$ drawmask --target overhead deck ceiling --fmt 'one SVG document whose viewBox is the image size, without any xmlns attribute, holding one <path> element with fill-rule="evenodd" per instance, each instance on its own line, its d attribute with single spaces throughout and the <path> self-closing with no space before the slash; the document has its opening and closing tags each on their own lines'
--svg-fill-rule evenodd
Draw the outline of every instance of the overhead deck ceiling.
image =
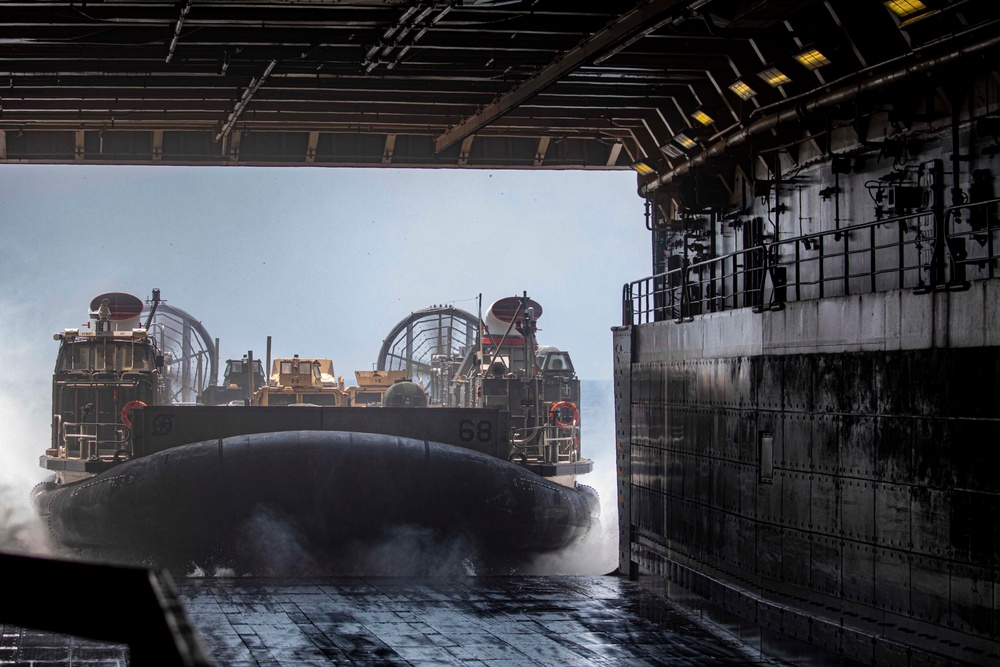
<svg viewBox="0 0 1000 667">
<path fill-rule="evenodd" d="M 996 50 L 1000 4 L 994 0 L 895 0 L 918 9 L 907 17 L 876 0 L 645 0 L 638 2 L 530 0 L 116 0 L 76 2 L 6 1 L 0 7 L 0 162 L 59 163 L 205 164 L 622 169 L 643 161 L 654 175 L 676 169 L 773 110 L 794 109 L 804 100 L 955 53 L 981 63 Z M 822 54 L 821 66 L 811 70 L 794 58 L 814 48 Z M 790 79 L 772 86 L 760 74 L 773 66 Z M 755 94 L 743 100 L 730 86 L 743 81 Z M 712 120 L 705 126 L 691 115 L 700 109 Z"/>
</svg>

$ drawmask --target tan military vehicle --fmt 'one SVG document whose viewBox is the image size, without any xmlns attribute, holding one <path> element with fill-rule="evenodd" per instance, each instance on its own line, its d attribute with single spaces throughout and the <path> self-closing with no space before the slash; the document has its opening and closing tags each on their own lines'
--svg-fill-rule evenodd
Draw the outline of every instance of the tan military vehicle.
<svg viewBox="0 0 1000 667">
<path fill-rule="evenodd" d="M 371 407 L 382 406 L 385 393 L 396 382 L 406 379 L 406 372 L 402 370 L 375 370 L 373 371 L 355 371 L 357 386 L 347 387 L 348 403 L 351 407 Z"/>
<path fill-rule="evenodd" d="M 255 391 L 253 403 L 259 406 L 314 405 L 343 407 L 348 405 L 348 395 L 342 378 L 335 377 L 332 360 L 323 358 L 301 358 L 296 354 L 293 358 L 278 358 L 273 361 L 271 375 L 266 385 Z"/>
</svg>

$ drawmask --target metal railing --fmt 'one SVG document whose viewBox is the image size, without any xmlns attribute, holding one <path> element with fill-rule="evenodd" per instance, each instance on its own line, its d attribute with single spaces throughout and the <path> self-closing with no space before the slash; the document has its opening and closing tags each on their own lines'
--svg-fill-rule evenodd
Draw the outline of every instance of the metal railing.
<svg viewBox="0 0 1000 667">
<path fill-rule="evenodd" d="M 547 425 L 513 430 L 511 442 L 511 459 L 523 463 L 572 463 L 580 460 L 580 425 L 575 419 L 570 425 Z"/>
<path fill-rule="evenodd" d="M 1000 253 L 1000 245 L 994 235 L 1000 228 L 1000 216 L 998 216 L 996 204 L 1000 198 L 983 202 L 960 204 L 949 207 L 947 211 L 950 228 L 948 237 L 951 242 L 954 261 L 963 279 L 984 279 L 996 277 L 995 261 Z"/>
<path fill-rule="evenodd" d="M 702 314 L 749 307 L 757 311 L 783 308 L 786 302 L 896 289 L 923 291 L 967 288 L 969 279 L 993 278 L 1000 245 L 1000 219 L 995 211 L 1000 198 L 951 206 L 942 211 L 943 235 L 937 232 L 935 211 L 925 210 L 758 245 L 695 263 L 684 258 L 679 268 L 628 283 L 623 288 L 623 325 L 671 320 L 682 322 Z"/>
<path fill-rule="evenodd" d="M 105 460 L 114 460 L 121 457 L 123 452 L 127 453 L 131 430 L 121 423 L 104 423 L 60 422 L 60 439 L 56 454 L 58 458 L 86 460 L 100 459 Z"/>
</svg>

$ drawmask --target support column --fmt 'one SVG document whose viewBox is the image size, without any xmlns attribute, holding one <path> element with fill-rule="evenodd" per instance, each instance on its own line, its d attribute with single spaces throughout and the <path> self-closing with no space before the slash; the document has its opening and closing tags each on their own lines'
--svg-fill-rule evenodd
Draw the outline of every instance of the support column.
<svg viewBox="0 0 1000 667">
<path fill-rule="evenodd" d="M 154 130 L 152 133 L 152 160 L 155 162 L 161 161 L 163 152 L 163 130 Z"/>
<path fill-rule="evenodd" d="M 225 157 L 229 165 L 237 165 L 239 161 L 241 134 L 241 130 L 233 130 L 228 134 L 226 148 L 227 148 Z"/>
<path fill-rule="evenodd" d="M 316 152 L 318 144 L 319 132 L 317 131 L 311 131 L 308 135 L 308 140 L 305 159 L 306 163 L 311 164 L 315 163 Z"/>
<path fill-rule="evenodd" d="M 606 166 L 608 167 L 612 167 L 616 165 L 620 154 L 623 148 L 623 144 L 620 142 L 614 144 L 611 148 L 608 160 Z"/>
<path fill-rule="evenodd" d="M 534 161 L 534 166 L 539 168 L 543 164 L 550 142 L 550 137 L 545 136 L 540 138 Z"/>
<path fill-rule="evenodd" d="M 85 131 L 79 130 L 75 132 L 75 149 L 74 153 L 75 157 L 75 161 L 80 162 L 84 160 L 85 156 Z"/>
<path fill-rule="evenodd" d="M 469 156 L 471 152 L 471 148 L 475 135 L 470 135 L 463 140 L 460 148 L 460 152 L 458 162 L 458 166 L 463 167 L 467 166 Z"/>
<path fill-rule="evenodd" d="M 387 134 L 382 159 L 382 163 L 385 167 L 391 165 L 394 150 L 394 146 L 396 138 L 396 134 Z"/>
</svg>

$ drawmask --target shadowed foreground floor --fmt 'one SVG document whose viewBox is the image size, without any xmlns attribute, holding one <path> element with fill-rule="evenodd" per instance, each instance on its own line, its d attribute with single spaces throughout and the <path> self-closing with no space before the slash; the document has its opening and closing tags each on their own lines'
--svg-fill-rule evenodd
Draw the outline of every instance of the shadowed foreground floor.
<svg viewBox="0 0 1000 667">
<path fill-rule="evenodd" d="M 743 664 L 754 661 L 731 645 L 709 634 L 639 585 L 614 577 L 573 577 L 475 577 L 456 579 L 362 578 L 298 580 L 236 579 L 188 579 L 178 582 L 182 599 L 209 652 L 222 665 L 243 666 L 344 665 L 564 665 L 665 665 L 679 666 Z"/>
<path fill-rule="evenodd" d="M 190 578 L 177 580 L 180 597 L 209 654 L 220 667 L 298 667 L 318 665 L 486 665 L 493 667 L 532 665 L 617 666 L 662 665 L 680 666 L 749 664 L 758 661 L 725 640 L 717 639 L 640 585 L 615 577 L 550 576 L 546 577 L 390 578 L 369 577 L 292 579 L 256 578 Z M 6 626 L 0 642 L 0 665 L 123 667 L 128 664 L 128 648 Z"/>
</svg>

